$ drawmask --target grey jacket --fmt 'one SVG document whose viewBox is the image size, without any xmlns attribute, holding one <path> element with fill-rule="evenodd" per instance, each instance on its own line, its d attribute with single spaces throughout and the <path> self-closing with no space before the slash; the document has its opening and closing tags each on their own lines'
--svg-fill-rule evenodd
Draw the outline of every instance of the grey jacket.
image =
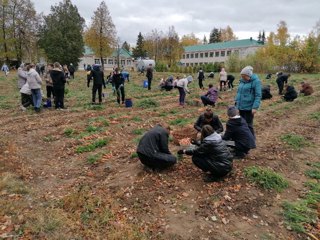
<svg viewBox="0 0 320 240">
<path fill-rule="evenodd" d="M 23 68 L 19 67 L 18 70 L 18 88 L 21 89 L 23 85 L 27 82 L 27 73 Z"/>
<path fill-rule="evenodd" d="M 42 80 L 41 78 L 35 69 L 31 68 L 27 73 L 27 81 L 29 85 L 30 89 L 41 89 Z"/>
</svg>

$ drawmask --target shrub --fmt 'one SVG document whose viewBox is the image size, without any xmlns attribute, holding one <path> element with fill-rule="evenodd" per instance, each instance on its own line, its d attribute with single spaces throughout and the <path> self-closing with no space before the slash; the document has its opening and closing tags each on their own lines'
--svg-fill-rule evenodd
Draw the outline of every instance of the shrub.
<svg viewBox="0 0 320 240">
<path fill-rule="evenodd" d="M 278 191 L 280 191 L 288 187 L 288 181 L 285 179 L 280 175 L 272 170 L 260 167 L 253 166 L 245 169 L 245 173 L 246 177 L 248 177 L 251 182 L 253 182 L 266 189 L 274 189 Z"/>
</svg>

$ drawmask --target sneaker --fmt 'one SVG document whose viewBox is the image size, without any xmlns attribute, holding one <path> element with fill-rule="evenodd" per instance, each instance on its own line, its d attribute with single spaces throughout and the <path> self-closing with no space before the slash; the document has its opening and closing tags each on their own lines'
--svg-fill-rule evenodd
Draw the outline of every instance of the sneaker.
<svg viewBox="0 0 320 240">
<path fill-rule="evenodd" d="M 26 111 L 28 109 L 26 108 L 25 107 L 21 105 L 20 108 L 22 111 Z"/>
</svg>

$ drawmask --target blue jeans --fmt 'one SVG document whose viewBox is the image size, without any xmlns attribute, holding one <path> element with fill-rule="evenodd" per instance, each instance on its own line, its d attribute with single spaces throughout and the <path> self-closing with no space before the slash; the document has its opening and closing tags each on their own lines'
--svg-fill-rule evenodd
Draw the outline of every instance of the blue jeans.
<svg viewBox="0 0 320 240">
<path fill-rule="evenodd" d="M 34 105 L 35 110 L 36 108 L 40 108 L 41 107 L 42 97 L 41 93 L 41 89 L 31 89 L 32 97 Z"/>
</svg>

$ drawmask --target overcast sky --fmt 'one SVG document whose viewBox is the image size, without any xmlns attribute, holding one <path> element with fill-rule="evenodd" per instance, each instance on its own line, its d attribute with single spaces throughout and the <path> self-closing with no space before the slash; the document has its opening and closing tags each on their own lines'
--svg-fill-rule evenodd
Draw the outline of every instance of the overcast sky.
<svg viewBox="0 0 320 240">
<path fill-rule="evenodd" d="M 259 31 L 265 30 L 267 34 L 271 31 L 276 31 L 278 23 L 283 19 L 287 24 L 291 36 L 308 34 L 320 19 L 320 0 L 233 0 L 224 0 L 220 1 L 210 0 L 157 0 L 105 0 L 116 28 L 118 36 L 121 42 L 126 41 L 135 46 L 138 34 L 140 31 L 143 35 L 149 33 L 154 29 L 160 30 L 167 33 L 169 26 L 174 26 L 177 33 L 181 36 L 185 34 L 193 33 L 202 40 L 204 35 L 209 36 L 210 31 L 215 27 L 220 28 L 224 28 L 228 25 L 231 27 L 239 39 L 251 38 L 257 39 Z M 80 14 L 86 21 L 88 25 L 94 12 L 100 4 L 102 0 L 71 0 L 77 6 Z M 33 0 L 35 8 L 38 13 L 42 12 L 46 15 L 50 13 L 50 6 L 56 4 L 63 0 Z"/>
</svg>

